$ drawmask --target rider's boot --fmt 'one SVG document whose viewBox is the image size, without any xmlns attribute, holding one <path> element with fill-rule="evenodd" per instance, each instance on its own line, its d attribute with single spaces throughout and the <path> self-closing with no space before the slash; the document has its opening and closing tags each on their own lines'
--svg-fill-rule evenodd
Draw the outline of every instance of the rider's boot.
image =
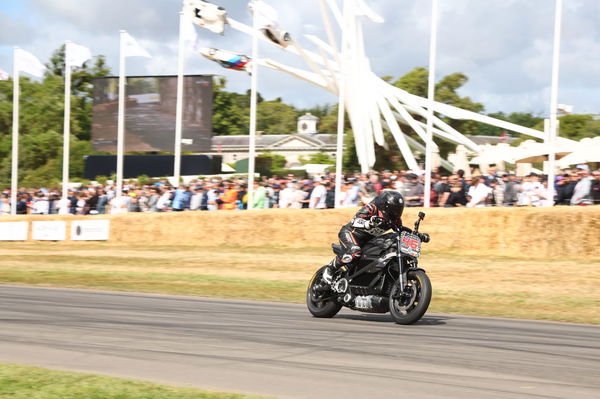
<svg viewBox="0 0 600 399">
<path fill-rule="evenodd" d="M 336 256 L 327 266 L 323 272 L 322 278 L 327 284 L 331 284 L 333 281 L 335 276 L 341 272 L 347 270 L 347 265 L 341 263 L 339 259 Z"/>
</svg>

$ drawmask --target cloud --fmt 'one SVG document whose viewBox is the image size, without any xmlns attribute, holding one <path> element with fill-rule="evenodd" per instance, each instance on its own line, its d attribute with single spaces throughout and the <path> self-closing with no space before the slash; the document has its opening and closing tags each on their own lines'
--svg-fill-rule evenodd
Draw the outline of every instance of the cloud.
<svg viewBox="0 0 600 399">
<path fill-rule="evenodd" d="M 455 0 L 441 2 L 438 44 L 438 79 L 450 73 L 462 71 L 470 80 L 459 92 L 485 105 L 488 111 L 526 111 L 540 112 L 547 111 L 551 69 L 554 2 L 549 0 Z M 119 29 L 127 29 L 154 57 L 150 60 L 135 57 L 127 60 L 127 74 L 176 74 L 179 0 L 14 0 L 0 3 L 0 24 L 8 34 L 0 35 L 0 68 L 11 71 L 12 46 L 19 45 L 46 61 L 54 50 L 68 39 L 90 47 L 93 53 L 106 55 L 114 74 L 118 74 L 118 51 Z M 416 67 L 428 67 L 431 1 L 397 0 L 370 0 L 369 5 L 386 20 L 382 25 L 363 20 L 366 51 L 374 71 L 379 75 L 401 76 Z M 596 22 L 600 11 L 600 2 L 596 0 L 570 0 L 564 4 L 559 91 L 559 102 L 575 104 L 575 110 L 600 111 L 600 72 L 600 25 Z M 335 97 L 323 90 L 279 72 L 260 68 L 259 89 L 266 99 L 281 97 L 286 101 L 302 107 L 336 101 Z M 327 40 L 317 0 L 293 1 L 265 0 L 278 10 L 281 24 L 307 49 L 311 50 L 315 47 L 302 36 L 307 32 Z M 186 74 L 219 74 L 227 77 L 230 89 L 242 92 L 250 87 L 248 74 L 223 69 L 198 55 L 192 55 L 186 61 Z M 251 55 L 251 38 L 228 27 L 223 37 L 199 28 L 201 46 L 222 48 Z M 260 54 L 292 66 L 309 69 L 299 58 L 272 46 L 260 44 Z M 244 0 L 212 0 L 227 9 L 230 16 L 248 25 L 252 22 Z M 333 19 L 338 45 L 341 35 Z"/>
</svg>

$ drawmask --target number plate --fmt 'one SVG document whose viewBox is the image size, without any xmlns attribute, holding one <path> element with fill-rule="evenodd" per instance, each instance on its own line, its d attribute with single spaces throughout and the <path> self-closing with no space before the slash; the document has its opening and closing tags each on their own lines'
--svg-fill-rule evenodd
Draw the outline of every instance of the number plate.
<svg viewBox="0 0 600 399">
<path fill-rule="evenodd" d="M 415 257 L 419 257 L 421 248 L 421 242 L 420 238 L 416 235 L 405 232 L 402 232 L 400 238 L 400 248 L 401 252 L 410 256 Z"/>
</svg>

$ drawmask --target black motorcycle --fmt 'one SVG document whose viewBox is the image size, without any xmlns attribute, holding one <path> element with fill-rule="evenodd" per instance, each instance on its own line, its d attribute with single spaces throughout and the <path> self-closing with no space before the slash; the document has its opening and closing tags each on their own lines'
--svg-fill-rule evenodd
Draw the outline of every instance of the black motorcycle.
<svg viewBox="0 0 600 399">
<path fill-rule="evenodd" d="M 313 276 L 307 289 L 307 307 L 314 317 L 330 318 L 336 315 L 343 306 L 359 311 L 373 313 L 390 313 L 396 323 L 409 325 L 417 322 L 427 311 L 432 295 L 431 283 L 425 271 L 418 267 L 418 258 L 420 254 L 422 242 L 429 242 L 429 235 L 418 233 L 420 223 L 426 216 L 420 211 L 413 232 L 396 230 L 373 239 L 363 247 L 363 254 L 357 263 L 347 270 L 336 272 L 330 285 L 322 279 L 326 266 L 321 267 Z M 333 252 L 338 256 L 343 249 L 337 244 L 332 244 Z"/>
</svg>

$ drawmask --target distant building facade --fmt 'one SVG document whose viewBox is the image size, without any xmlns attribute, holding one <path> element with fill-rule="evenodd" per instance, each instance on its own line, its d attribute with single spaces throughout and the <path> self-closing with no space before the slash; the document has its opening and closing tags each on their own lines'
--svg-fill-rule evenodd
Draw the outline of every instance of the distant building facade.
<svg viewBox="0 0 600 399">
<path fill-rule="evenodd" d="M 317 153 L 322 153 L 335 158 L 337 134 L 319 134 L 317 127 L 319 118 L 308 113 L 298 118 L 297 132 L 292 134 L 257 134 L 255 146 L 257 156 L 263 154 L 277 154 L 285 157 L 287 161 L 286 168 L 301 165 L 300 158 L 308 158 Z M 234 163 L 240 160 L 248 158 L 249 144 L 249 135 L 244 135 L 224 136 L 212 136 L 211 151 L 207 155 L 221 155 L 224 163 Z"/>
</svg>

